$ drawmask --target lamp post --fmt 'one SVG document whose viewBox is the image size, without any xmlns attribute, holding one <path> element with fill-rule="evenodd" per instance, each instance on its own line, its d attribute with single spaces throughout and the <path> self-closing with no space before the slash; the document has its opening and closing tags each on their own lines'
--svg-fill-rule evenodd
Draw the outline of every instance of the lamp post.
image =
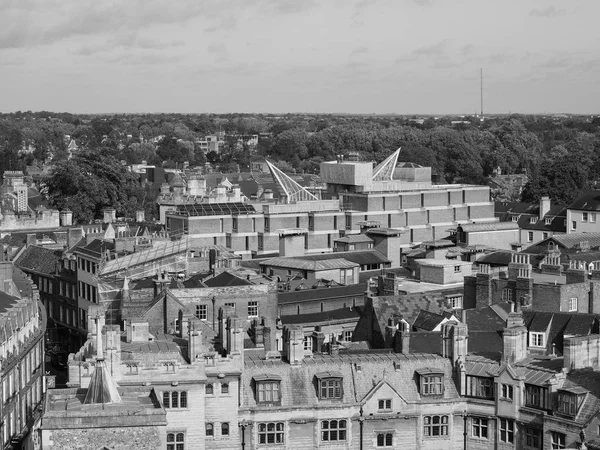
<svg viewBox="0 0 600 450">
<path fill-rule="evenodd" d="M 241 435 L 242 433 L 241 440 L 241 449 L 244 450 L 245 448 L 245 430 L 249 423 L 244 420 L 243 420 L 239 423 L 239 427 L 241 428 Z"/>
<path fill-rule="evenodd" d="M 468 415 L 466 410 L 464 410 L 462 415 L 463 419 L 463 436 L 464 446 L 464 450 L 467 450 L 467 421 Z"/>
<path fill-rule="evenodd" d="M 362 404 L 359 411 L 360 415 L 359 419 L 360 439 L 359 446 L 360 444 L 360 450 L 363 450 L 363 429 L 365 417 L 364 419 L 363 414 L 363 409 Z"/>
</svg>

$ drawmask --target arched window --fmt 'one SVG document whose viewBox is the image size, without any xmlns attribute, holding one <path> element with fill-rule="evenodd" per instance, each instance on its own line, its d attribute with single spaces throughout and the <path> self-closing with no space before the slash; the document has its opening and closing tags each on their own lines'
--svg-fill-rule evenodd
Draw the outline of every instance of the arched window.
<svg viewBox="0 0 600 450">
<path fill-rule="evenodd" d="M 221 426 L 221 435 L 226 436 L 230 435 L 229 434 L 229 423 L 222 423 Z"/>
<path fill-rule="evenodd" d="M 221 386 L 221 393 L 224 394 L 228 394 L 229 392 L 229 384 L 227 383 L 222 383 Z"/>
<path fill-rule="evenodd" d="M 208 436 L 214 436 L 214 425 L 211 423 L 206 423 L 205 431 L 205 435 Z"/>
<path fill-rule="evenodd" d="M 205 390 L 206 395 L 213 395 L 214 393 L 214 389 L 213 384 L 207 384 Z"/>
</svg>

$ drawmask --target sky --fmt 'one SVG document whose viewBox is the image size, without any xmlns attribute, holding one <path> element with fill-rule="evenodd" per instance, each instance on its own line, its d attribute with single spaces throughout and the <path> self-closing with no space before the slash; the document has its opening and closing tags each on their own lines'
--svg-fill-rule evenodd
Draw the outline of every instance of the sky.
<svg viewBox="0 0 600 450">
<path fill-rule="evenodd" d="M 469 114 L 480 111 L 480 72 L 483 68 L 484 110 L 490 113 L 571 113 L 592 114 L 600 112 L 600 26 L 600 0 L 139 0 L 0 0 L 0 112 L 45 110 L 76 113 L 149 112 L 208 113 L 280 113 L 291 112 L 328 113 Z"/>
</svg>

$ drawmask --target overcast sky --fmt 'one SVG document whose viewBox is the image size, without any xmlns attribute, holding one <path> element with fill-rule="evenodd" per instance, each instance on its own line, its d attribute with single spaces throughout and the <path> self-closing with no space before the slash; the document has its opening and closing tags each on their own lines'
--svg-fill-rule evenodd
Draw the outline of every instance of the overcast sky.
<svg viewBox="0 0 600 450">
<path fill-rule="evenodd" d="M 479 68 L 484 70 L 484 110 L 491 112 L 541 113 L 545 112 L 600 113 L 600 0 L 117 0 L 0 0 L 0 111 L 43 110 L 78 112 L 319 112 L 427 114 L 474 113 L 480 109 Z"/>
</svg>

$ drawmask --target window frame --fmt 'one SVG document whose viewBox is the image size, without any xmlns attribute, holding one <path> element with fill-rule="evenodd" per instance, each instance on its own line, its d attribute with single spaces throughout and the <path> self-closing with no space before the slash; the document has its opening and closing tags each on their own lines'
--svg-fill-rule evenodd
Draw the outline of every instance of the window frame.
<svg viewBox="0 0 600 450">
<path fill-rule="evenodd" d="M 426 438 L 438 438 L 446 436 L 449 436 L 449 424 L 448 415 L 427 415 L 423 417 L 423 436 Z"/>
<path fill-rule="evenodd" d="M 223 395 L 229 395 L 229 383 L 221 383 L 220 386 L 220 393 Z"/>
<path fill-rule="evenodd" d="M 222 422 L 221 425 L 221 436 L 230 436 L 230 429 L 229 422 Z"/>
<path fill-rule="evenodd" d="M 545 348 L 546 347 L 545 342 L 545 333 L 543 332 L 529 332 L 529 347 L 541 348 Z"/>
<path fill-rule="evenodd" d="M 577 312 L 578 310 L 578 297 L 570 297 L 569 300 L 568 311 L 571 312 Z"/>
<path fill-rule="evenodd" d="M 559 390 L 557 394 L 556 405 L 556 411 L 560 414 L 569 416 L 574 417 L 576 416 L 579 408 L 578 396 L 572 393 Z"/>
<path fill-rule="evenodd" d="M 257 301 L 249 301 L 247 302 L 248 314 L 248 318 L 258 318 L 259 316 L 259 302 Z"/>
<path fill-rule="evenodd" d="M 510 419 L 500 418 L 498 420 L 498 436 L 499 442 L 506 443 L 514 444 L 515 440 L 515 424 L 513 420 Z"/>
<path fill-rule="evenodd" d="M 215 396 L 214 395 L 214 384 L 212 383 L 207 383 L 205 386 L 205 395 Z"/>
<path fill-rule="evenodd" d="M 195 317 L 200 320 L 207 320 L 208 318 L 208 306 L 205 304 L 198 304 L 200 305 L 196 305 L 196 308 Z"/>
<path fill-rule="evenodd" d="M 205 436 L 210 437 L 214 437 L 214 423 L 210 422 L 206 422 L 205 425 Z"/>
<path fill-rule="evenodd" d="M 447 294 L 446 299 L 448 306 L 452 309 L 462 309 L 463 307 L 464 295 L 462 294 L 456 294 L 452 295 L 448 295 Z"/>
<path fill-rule="evenodd" d="M 185 432 L 181 431 L 168 431 L 166 438 L 166 450 L 185 450 Z M 170 439 L 172 435 L 172 441 Z"/>
<path fill-rule="evenodd" d="M 285 444 L 285 422 L 259 422 L 257 425 L 257 429 L 258 445 L 281 445 Z M 269 442 L 269 436 L 273 438 L 272 442 Z M 270 425 L 272 425 L 272 430 L 269 429 Z"/>
<path fill-rule="evenodd" d="M 529 384 L 525 384 L 525 406 L 538 409 L 547 410 L 547 396 L 548 392 L 547 388 L 535 385 Z"/>
<path fill-rule="evenodd" d="M 472 397 L 485 399 L 492 400 L 494 399 L 494 379 L 490 377 L 486 377 L 472 376 L 467 375 L 467 396 Z"/>
<path fill-rule="evenodd" d="M 551 437 L 551 449 L 565 449 L 566 447 L 566 434 L 555 431 L 550 431 Z"/>
<path fill-rule="evenodd" d="M 525 437 L 525 445 L 530 448 L 540 449 L 543 441 L 543 434 L 541 429 L 536 427 L 526 426 L 524 431 Z"/>
<path fill-rule="evenodd" d="M 499 392 L 501 400 L 508 401 L 512 402 L 514 398 L 514 386 L 510 384 L 502 383 L 501 383 Z"/>
<path fill-rule="evenodd" d="M 393 447 L 394 443 L 394 432 L 390 431 L 378 431 L 376 435 L 376 447 L 379 448 Z"/>
<path fill-rule="evenodd" d="M 501 296 L 503 302 L 511 302 L 513 299 L 513 290 L 510 288 L 507 287 L 503 288 Z"/>
<path fill-rule="evenodd" d="M 478 439 L 482 439 L 489 440 L 489 419 L 481 417 L 471 417 L 471 436 Z"/>
<path fill-rule="evenodd" d="M 329 420 L 322 420 L 320 429 L 321 433 L 321 442 L 342 442 L 347 440 L 348 433 L 347 420 L 345 419 L 331 419 Z M 331 426 L 335 424 L 335 427 Z"/>
<path fill-rule="evenodd" d="M 440 373 L 430 373 L 432 374 L 420 375 L 421 383 L 421 395 L 426 396 L 440 396 L 444 394 L 444 375 Z"/>
<path fill-rule="evenodd" d="M 318 380 L 318 395 L 320 400 L 343 400 L 343 383 L 341 377 L 319 377 Z"/>
<path fill-rule="evenodd" d="M 281 380 L 261 380 L 256 382 L 256 402 L 259 404 L 281 404 Z"/>
<path fill-rule="evenodd" d="M 391 398 L 387 398 L 383 399 L 378 399 L 378 410 L 381 411 L 392 411 L 393 407 L 393 403 Z"/>
</svg>

